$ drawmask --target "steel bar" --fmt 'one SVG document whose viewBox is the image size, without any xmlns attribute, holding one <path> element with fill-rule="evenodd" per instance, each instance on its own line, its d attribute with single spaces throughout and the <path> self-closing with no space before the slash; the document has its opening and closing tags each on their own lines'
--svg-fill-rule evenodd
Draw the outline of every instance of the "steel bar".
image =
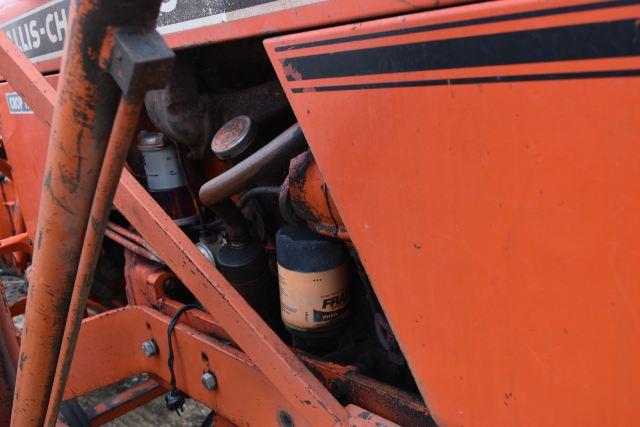
<svg viewBox="0 0 640 427">
<path fill-rule="evenodd" d="M 148 249 L 146 241 L 142 237 L 135 233 L 127 229 L 112 222 L 107 222 L 107 228 L 125 237 L 135 243 Z"/>
<path fill-rule="evenodd" d="M 87 302 L 93 281 L 94 272 L 101 250 L 104 233 L 112 206 L 113 199 L 131 142 L 134 136 L 142 105 L 140 98 L 130 99 L 122 97 L 120 101 L 97 185 L 90 216 L 91 226 L 87 228 L 75 281 L 55 378 L 53 386 L 45 425 L 50 427 L 55 425 L 80 327 L 87 306 Z"/>
<path fill-rule="evenodd" d="M 106 237 L 118 243 L 127 249 L 143 257 L 153 261 L 159 262 L 160 260 L 157 256 L 152 253 L 145 248 L 136 243 L 129 240 L 120 234 L 110 229 L 105 229 L 104 233 Z"/>
</svg>

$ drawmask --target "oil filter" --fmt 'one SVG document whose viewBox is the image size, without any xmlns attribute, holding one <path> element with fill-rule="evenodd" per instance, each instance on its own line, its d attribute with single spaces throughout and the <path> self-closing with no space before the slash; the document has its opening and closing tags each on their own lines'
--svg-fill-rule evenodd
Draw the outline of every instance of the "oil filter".
<svg viewBox="0 0 640 427">
<path fill-rule="evenodd" d="M 277 232 L 276 241 L 281 311 L 282 320 L 289 331 L 295 336 L 325 335 L 337 329 L 347 317 L 349 312 L 348 257 L 345 245 L 342 241 L 317 234 L 304 227 L 291 225 L 285 225 Z"/>
</svg>

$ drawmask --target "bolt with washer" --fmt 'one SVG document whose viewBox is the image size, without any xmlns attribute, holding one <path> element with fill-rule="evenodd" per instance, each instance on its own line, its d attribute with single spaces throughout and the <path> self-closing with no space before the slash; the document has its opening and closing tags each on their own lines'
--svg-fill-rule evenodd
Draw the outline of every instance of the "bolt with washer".
<svg viewBox="0 0 640 427">
<path fill-rule="evenodd" d="M 146 357 L 151 357 L 155 356 L 158 352 L 158 349 L 156 344 L 154 340 L 146 340 L 141 344 L 141 348 L 143 353 Z"/>
<path fill-rule="evenodd" d="M 216 375 L 209 371 L 204 373 L 203 373 L 201 377 L 201 381 L 203 385 L 206 389 L 210 391 L 214 390 L 217 386 L 217 380 L 215 376 Z"/>
</svg>

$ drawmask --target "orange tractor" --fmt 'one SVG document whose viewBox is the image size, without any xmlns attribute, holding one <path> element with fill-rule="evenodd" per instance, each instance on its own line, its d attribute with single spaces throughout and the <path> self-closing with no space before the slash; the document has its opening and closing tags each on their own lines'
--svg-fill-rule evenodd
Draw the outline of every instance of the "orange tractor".
<svg viewBox="0 0 640 427">
<path fill-rule="evenodd" d="M 186 401 L 193 398 L 212 410 L 204 425 L 349 426 L 633 426 L 640 397 L 640 151 L 638 140 L 640 77 L 639 0 L 505 0 L 463 4 L 455 0 L 1 0 L 0 5 L 0 135 L 0 251 L 3 277 L 17 276 L 26 283 L 26 297 L 16 297 L 5 280 L 0 306 L 0 426 L 101 425 L 163 394 L 168 412 L 182 413 Z M 149 379 L 92 407 L 80 406 L 75 398 L 142 372 Z"/>
</svg>

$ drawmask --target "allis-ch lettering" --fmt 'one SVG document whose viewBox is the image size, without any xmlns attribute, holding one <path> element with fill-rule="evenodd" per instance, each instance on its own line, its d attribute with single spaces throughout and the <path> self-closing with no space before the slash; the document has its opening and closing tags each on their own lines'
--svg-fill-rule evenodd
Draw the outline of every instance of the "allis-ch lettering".
<svg viewBox="0 0 640 427">
<path fill-rule="evenodd" d="M 55 44 L 64 40 L 67 24 L 67 12 L 65 8 L 60 8 L 49 13 L 45 16 L 43 21 L 32 19 L 27 22 L 24 22 L 5 30 L 7 35 L 22 52 L 28 52 L 41 46 L 44 38 L 46 38 L 48 43 Z"/>
</svg>

